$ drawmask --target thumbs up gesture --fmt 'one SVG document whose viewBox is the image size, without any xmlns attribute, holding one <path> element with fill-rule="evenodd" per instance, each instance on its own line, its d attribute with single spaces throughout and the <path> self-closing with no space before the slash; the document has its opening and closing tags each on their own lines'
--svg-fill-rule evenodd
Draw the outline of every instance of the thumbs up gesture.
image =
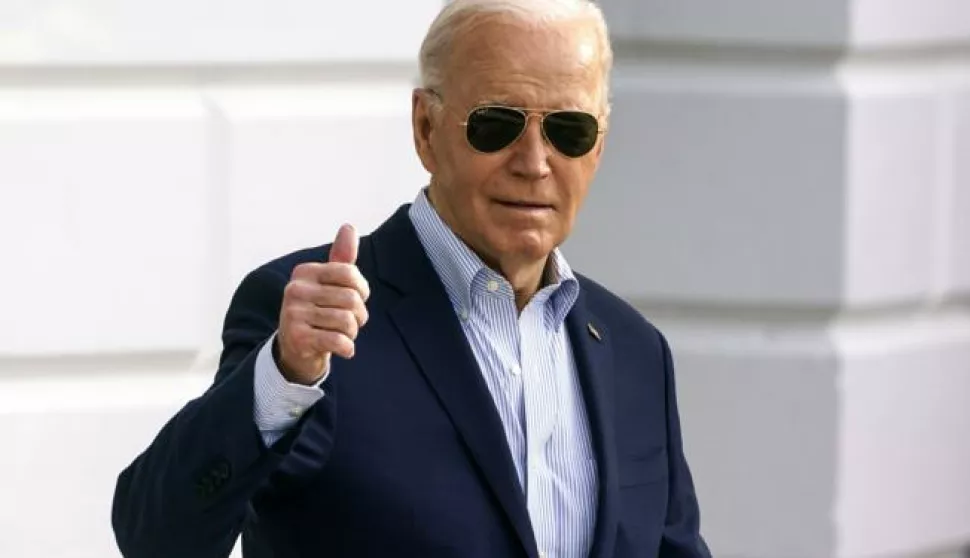
<svg viewBox="0 0 970 558">
<path fill-rule="evenodd" d="M 353 225 L 342 225 L 330 250 L 329 262 L 304 263 L 294 268 L 291 278 L 284 291 L 277 336 L 277 364 L 286 379 L 291 382 L 307 385 L 315 384 L 328 369 L 332 353 L 347 359 L 354 357 L 355 342 L 359 329 L 366 323 L 368 316 L 365 303 L 370 293 L 368 284 L 356 266 L 359 239 Z"/>
</svg>

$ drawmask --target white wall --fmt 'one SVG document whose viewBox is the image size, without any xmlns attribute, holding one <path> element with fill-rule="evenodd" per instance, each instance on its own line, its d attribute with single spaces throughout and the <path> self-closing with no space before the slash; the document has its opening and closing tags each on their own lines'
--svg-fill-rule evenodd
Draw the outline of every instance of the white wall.
<svg viewBox="0 0 970 558">
<path fill-rule="evenodd" d="M 686 441 L 703 505 L 705 530 L 718 557 L 758 558 L 889 557 L 946 550 L 970 541 L 970 404 L 970 119 L 970 11 L 962 0 L 602 0 L 618 43 L 614 118 L 603 171 L 567 253 L 575 265 L 627 296 L 668 332 L 676 350 Z M 209 383 L 227 296 L 248 269 L 282 252 L 327 241 L 345 219 L 368 231 L 414 194 L 425 178 L 410 147 L 409 98 L 418 43 L 439 1 L 343 3 L 296 0 L 188 1 L 29 0 L 0 3 L 0 432 L 0 557 L 99 558 L 115 556 L 108 511 L 115 477 L 175 409 Z"/>
<path fill-rule="evenodd" d="M 677 0 L 601 0 L 613 23 L 618 55 L 613 122 L 603 171 L 567 253 L 576 267 L 590 271 L 633 302 L 669 333 L 679 367 L 679 386 L 687 445 L 703 505 L 705 531 L 718 557 L 796 558 L 905 556 L 956 548 L 970 541 L 970 304 L 970 5 L 960 0 Z"/>
</svg>

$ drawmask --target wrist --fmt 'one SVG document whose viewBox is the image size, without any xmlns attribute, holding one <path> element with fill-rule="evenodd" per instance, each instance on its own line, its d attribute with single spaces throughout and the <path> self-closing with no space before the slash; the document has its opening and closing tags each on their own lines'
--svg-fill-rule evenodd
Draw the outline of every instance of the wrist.
<svg viewBox="0 0 970 558">
<path fill-rule="evenodd" d="M 301 374 L 288 365 L 283 357 L 280 342 L 280 335 L 278 332 L 273 340 L 271 351 L 272 357 L 275 364 L 280 373 L 288 382 L 308 386 L 312 386 L 320 382 L 322 378 L 326 375 L 327 366 L 329 359 L 321 359 L 316 362 L 316 368 L 312 374 Z"/>
<path fill-rule="evenodd" d="M 272 344 L 271 352 L 274 363 L 283 377 L 292 382 L 295 376 L 293 373 L 285 363 L 281 353 L 280 340 L 280 334 L 278 333 L 274 338 Z"/>
</svg>

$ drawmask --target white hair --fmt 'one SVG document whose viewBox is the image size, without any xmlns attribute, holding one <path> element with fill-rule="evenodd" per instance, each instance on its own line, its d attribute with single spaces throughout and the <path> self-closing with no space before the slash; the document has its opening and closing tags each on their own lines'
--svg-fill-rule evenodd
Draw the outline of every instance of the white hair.
<svg viewBox="0 0 970 558">
<path fill-rule="evenodd" d="M 445 80 L 445 71 L 455 38 L 464 35 L 484 17 L 491 15 L 506 15 L 526 23 L 541 25 L 566 21 L 587 20 L 593 23 L 598 39 L 598 49 L 602 71 L 602 100 L 604 113 L 609 111 L 609 79 L 613 58 L 606 21 L 600 8 L 591 0 L 451 0 L 440 12 L 431 25 L 420 48 L 419 63 L 422 87 L 440 92 Z"/>
</svg>

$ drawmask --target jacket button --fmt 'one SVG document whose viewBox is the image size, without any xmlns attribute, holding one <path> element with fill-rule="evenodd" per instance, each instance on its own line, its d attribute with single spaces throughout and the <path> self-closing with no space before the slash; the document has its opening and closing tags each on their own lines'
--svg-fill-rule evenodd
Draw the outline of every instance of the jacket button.
<svg viewBox="0 0 970 558">
<path fill-rule="evenodd" d="M 207 500 L 215 496 L 225 485 L 231 477 L 232 471 L 231 465 L 228 460 L 221 458 L 210 466 L 208 470 L 197 479 L 195 488 L 197 496 L 202 499 Z"/>
<path fill-rule="evenodd" d="M 225 481 L 229 479 L 231 475 L 231 467 L 230 463 L 226 459 L 222 459 L 213 466 L 212 471 L 212 475 L 220 480 Z"/>
</svg>

